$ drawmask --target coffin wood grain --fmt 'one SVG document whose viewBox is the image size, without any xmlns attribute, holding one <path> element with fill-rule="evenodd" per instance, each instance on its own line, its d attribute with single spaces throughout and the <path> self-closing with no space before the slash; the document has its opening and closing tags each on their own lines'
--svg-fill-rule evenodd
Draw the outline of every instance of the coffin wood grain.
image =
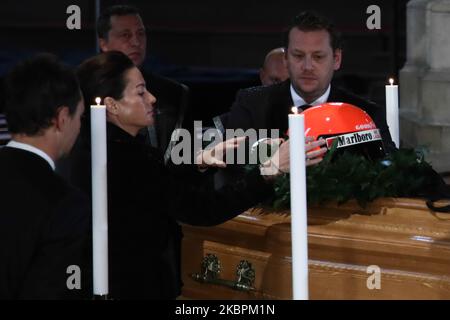
<svg viewBox="0 0 450 320">
<path fill-rule="evenodd" d="M 310 298 L 315 299 L 450 299 L 450 215 L 433 213 L 428 210 L 423 200 L 404 198 L 384 198 L 376 201 L 363 209 L 353 202 L 339 206 L 332 204 L 322 206 L 308 207 L 308 235 L 310 283 Z M 292 290 L 291 277 L 291 244 L 290 217 L 287 212 L 275 213 L 259 208 L 248 211 L 228 222 L 212 228 L 203 228 L 184 226 L 185 237 L 183 244 L 183 277 L 185 284 L 183 295 L 193 298 L 242 299 L 290 299 Z M 263 270 L 258 271 L 264 275 L 258 292 L 251 294 L 244 294 L 210 285 L 196 283 L 187 276 L 189 272 L 199 272 L 205 240 L 219 243 L 226 246 L 266 252 L 271 255 Z M 381 269 L 381 290 L 369 290 L 365 284 L 369 275 L 366 271 L 368 265 L 378 265 Z M 232 263 L 223 260 L 223 264 Z"/>
</svg>

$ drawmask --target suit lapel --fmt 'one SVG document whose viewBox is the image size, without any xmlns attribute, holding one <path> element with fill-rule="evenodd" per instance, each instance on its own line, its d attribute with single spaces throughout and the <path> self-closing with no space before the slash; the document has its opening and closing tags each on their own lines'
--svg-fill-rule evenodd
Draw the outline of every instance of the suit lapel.
<svg viewBox="0 0 450 320">
<path fill-rule="evenodd" d="M 272 125 L 268 125 L 269 129 L 280 129 L 280 135 L 284 135 L 286 133 L 288 126 L 288 115 L 291 111 L 293 104 L 292 98 L 290 92 L 290 81 L 288 80 L 278 85 L 273 87 L 273 94 L 269 96 L 269 104 L 271 107 L 271 112 L 269 112 L 269 118 L 267 123 Z"/>
<path fill-rule="evenodd" d="M 336 88 L 336 86 L 331 85 L 330 94 L 327 100 L 327 102 L 342 102 L 337 100 L 339 100 L 339 89 Z"/>
<path fill-rule="evenodd" d="M 330 94 L 328 98 L 327 102 L 339 102 L 352 103 L 353 101 L 353 99 L 352 99 L 341 89 L 332 84 L 331 87 Z"/>
</svg>

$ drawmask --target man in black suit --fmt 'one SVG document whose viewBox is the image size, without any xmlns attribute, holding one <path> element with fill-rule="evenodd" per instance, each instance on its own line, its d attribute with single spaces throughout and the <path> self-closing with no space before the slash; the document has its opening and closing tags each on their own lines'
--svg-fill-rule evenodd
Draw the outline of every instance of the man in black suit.
<svg viewBox="0 0 450 320">
<path fill-rule="evenodd" d="M 182 125 L 184 114 L 187 107 L 188 91 L 187 87 L 174 81 L 160 76 L 153 73 L 143 71 L 142 68 L 146 55 L 146 46 L 147 40 L 145 27 L 138 10 L 134 7 L 126 5 L 116 5 L 106 8 L 100 15 L 97 22 L 97 32 L 100 48 L 103 52 L 112 51 L 120 51 L 127 55 L 134 63 L 136 66 L 140 67 L 146 82 L 147 89 L 157 98 L 156 107 L 158 111 L 156 118 L 156 124 L 155 128 L 150 127 L 148 131 L 151 144 L 165 152 L 169 144 L 173 130 Z"/>
<path fill-rule="evenodd" d="M 81 298 L 89 292 L 90 272 L 87 264 L 89 248 L 90 214 L 89 204 L 84 196 L 54 173 L 55 161 L 70 151 L 80 130 L 80 118 L 84 110 L 81 94 L 75 74 L 69 69 L 58 62 L 55 57 L 48 55 L 40 55 L 15 67 L 8 77 L 6 83 L 6 104 L 5 109 L 12 140 L 0 152 L 0 299 L 48 299 Z"/>
<path fill-rule="evenodd" d="M 245 129 L 280 129 L 282 135 L 288 130 L 288 115 L 291 111 L 292 106 L 305 107 L 317 105 L 327 102 L 344 102 L 352 104 L 364 110 L 371 116 L 381 133 L 386 151 L 395 150 L 388 128 L 385 117 L 385 110 L 374 103 L 363 99 L 353 94 L 343 90 L 331 84 L 334 72 L 340 68 L 342 59 L 342 51 L 340 38 L 333 25 L 326 19 L 312 12 L 303 12 L 298 15 L 287 32 L 285 42 L 286 50 L 285 59 L 288 69 L 290 79 L 278 84 L 266 87 L 255 87 L 239 91 L 227 119 L 226 127 L 232 129 L 240 128 Z"/>
</svg>

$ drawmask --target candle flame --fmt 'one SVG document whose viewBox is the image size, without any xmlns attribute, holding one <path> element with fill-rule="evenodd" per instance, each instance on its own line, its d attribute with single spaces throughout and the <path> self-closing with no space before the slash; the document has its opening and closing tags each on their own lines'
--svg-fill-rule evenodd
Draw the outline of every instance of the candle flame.
<svg viewBox="0 0 450 320">
<path fill-rule="evenodd" d="M 394 84 L 394 80 L 395 79 L 391 78 L 389 80 L 390 85 L 393 85 Z"/>
<path fill-rule="evenodd" d="M 100 97 L 96 97 L 95 100 L 95 102 L 98 104 L 96 105 L 100 105 L 101 99 Z"/>
<path fill-rule="evenodd" d="M 298 114 L 298 108 L 296 107 L 292 107 L 291 110 L 294 114 Z"/>
</svg>

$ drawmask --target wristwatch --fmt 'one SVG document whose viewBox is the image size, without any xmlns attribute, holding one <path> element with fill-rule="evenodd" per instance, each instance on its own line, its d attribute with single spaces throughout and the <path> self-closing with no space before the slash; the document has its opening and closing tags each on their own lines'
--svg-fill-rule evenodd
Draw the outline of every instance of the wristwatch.
<svg viewBox="0 0 450 320">
<path fill-rule="evenodd" d="M 259 167 L 260 171 L 260 174 L 264 176 L 278 176 L 284 173 L 275 165 L 271 159 L 270 159 L 260 165 Z"/>
</svg>

